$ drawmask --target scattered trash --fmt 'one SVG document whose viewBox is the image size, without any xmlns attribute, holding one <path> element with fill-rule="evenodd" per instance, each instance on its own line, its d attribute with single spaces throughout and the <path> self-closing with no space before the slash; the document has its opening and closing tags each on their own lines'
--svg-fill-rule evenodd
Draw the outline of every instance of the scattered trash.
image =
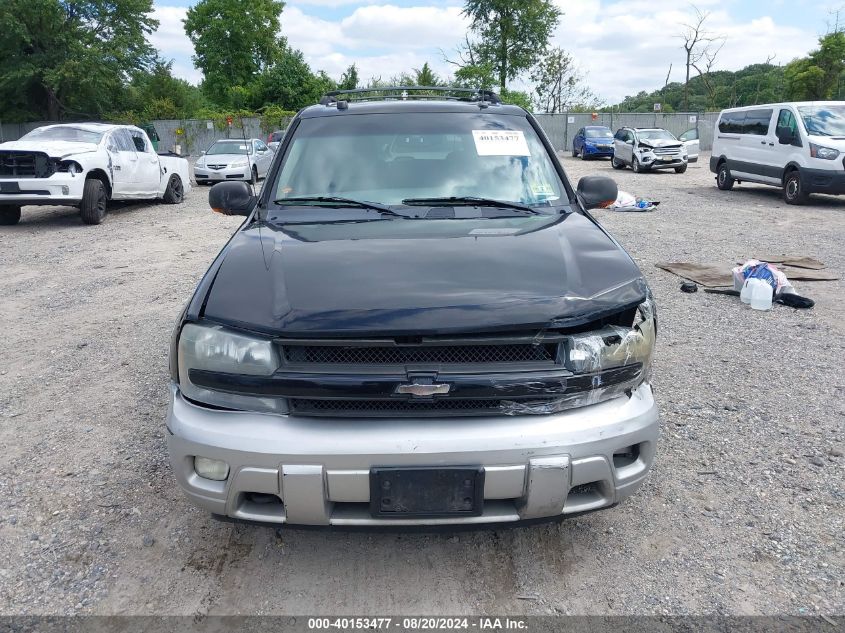
<svg viewBox="0 0 845 633">
<path fill-rule="evenodd" d="M 644 212 L 651 211 L 661 203 L 658 201 L 651 201 L 640 197 L 636 197 L 627 192 L 619 191 L 615 202 L 608 206 L 609 209 L 625 212 Z"/>
<path fill-rule="evenodd" d="M 738 290 L 743 288 L 746 281 L 752 279 L 758 279 L 763 281 L 770 287 L 772 292 L 776 294 L 793 289 L 786 275 L 773 265 L 756 259 L 750 259 L 743 264 L 732 269 L 734 290 Z"/>
<path fill-rule="evenodd" d="M 789 307 L 800 309 L 807 309 L 812 308 L 815 304 L 814 300 L 792 293 L 783 293 L 775 299 L 776 302 Z"/>
<path fill-rule="evenodd" d="M 680 288 L 682 292 L 689 293 L 693 293 L 697 292 L 698 288 L 697 284 L 693 282 L 685 281 L 681 283 Z"/>
<path fill-rule="evenodd" d="M 720 265 L 690 263 L 692 262 L 664 262 L 655 264 L 657 267 L 699 284 L 706 287 L 735 287 L 734 279 L 730 270 Z M 785 265 L 779 268 L 791 281 L 827 281 L 838 280 L 839 276 L 824 270 L 814 268 L 790 266 Z M 810 258 L 803 258 L 804 266 L 814 265 L 817 261 Z M 790 261 L 798 261 L 799 257 L 793 257 Z M 766 260 L 754 260 L 762 262 Z M 825 266 L 819 261 L 819 265 Z"/>
</svg>

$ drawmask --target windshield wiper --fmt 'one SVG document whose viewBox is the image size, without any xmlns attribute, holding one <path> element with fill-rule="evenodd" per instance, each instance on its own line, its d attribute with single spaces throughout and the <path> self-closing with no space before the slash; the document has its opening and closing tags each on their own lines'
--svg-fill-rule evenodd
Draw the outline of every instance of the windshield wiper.
<svg viewBox="0 0 845 633">
<path fill-rule="evenodd" d="M 527 205 L 519 203 L 488 198 L 468 196 L 456 197 L 452 197 L 412 198 L 404 199 L 402 203 L 411 206 L 430 206 L 434 207 L 443 206 L 482 206 L 511 209 L 523 211 L 539 216 L 540 212 Z"/>
<path fill-rule="evenodd" d="M 291 205 L 296 206 L 314 203 L 327 207 L 336 208 L 350 207 L 375 210 L 387 214 L 399 217 L 408 217 L 394 211 L 387 206 L 376 203 L 356 200 L 348 198 L 336 196 L 295 196 L 293 197 L 283 198 L 274 200 L 274 204 L 281 205 Z"/>
</svg>

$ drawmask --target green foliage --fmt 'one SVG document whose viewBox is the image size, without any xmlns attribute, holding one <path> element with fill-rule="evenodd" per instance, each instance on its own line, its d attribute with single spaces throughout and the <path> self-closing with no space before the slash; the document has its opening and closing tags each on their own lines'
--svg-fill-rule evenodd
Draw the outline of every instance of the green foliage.
<svg viewBox="0 0 845 633">
<path fill-rule="evenodd" d="M 464 13 L 470 20 L 471 31 L 478 37 L 478 42 L 467 45 L 475 49 L 473 57 L 477 57 L 475 63 L 492 67 L 500 89 L 506 88 L 507 81 L 513 80 L 536 63 L 540 52 L 546 48 L 550 37 L 559 21 L 561 13 L 552 0 L 465 0 Z"/>
<path fill-rule="evenodd" d="M 529 93 L 520 91 L 506 89 L 500 91 L 499 95 L 503 103 L 516 105 L 521 107 L 530 112 L 533 111 L 532 101 Z"/>
<path fill-rule="evenodd" d="M 784 70 L 785 91 L 789 100 L 825 100 L 840 97 L 841 80 L 845 69 L 845 32 L 833 32 L 819 39 L 820 49 L 811 52 L 807 58 L 795 60 L 787 65 Z"/>
<path fill-rule="evenodd" d="M 262 131 L 269 132 L 285 129 L 293 116 L 297 113 L 291 110 L 286 110 L 280 107 L 271 105 L 263 109 L 260 114 L 261 121 L 260 123 Z"/>
<path fill-rule="evenodd" d="M 231 87 L 248 87 L 257 76 L 280 60 L 285 49 L 285 40 L 279 36 L 279 19 L 285 4 L 280 0 L 201 0 L 188 10 L 184 28 L 195 49 L 194 63 L 203 71 L 204 79 L 202 86 L 205 93 L 216 103 L 232 105 Z"/>
<path fill-rule="evenodd" d="M 147 68 L 153 59 L 153 49 L 145 39 L 158 25 L 151 16 L 152 0 L 1 0 L 0 11 L 0 110 L 6 120 L 58 120 L 65 117 L 99 118 L 105 110 L 122 107 L 126 74 Z"/>
<path fill-rule="evenodd" d="M 556 113 L 571 110 L 575 108 L 594 109 L 599 105 L 597 98 L 583 82 L 583 75 L 576 66 L 570 54 L 558 46 L 545 51 L 531 71 L 530 78 L 535 85 L 534 103 L 541 112 Z"/>
<path fill-rule="evenodd" d="M 254 109 L 270 104 L 289 110 L 298 110 L 306 106 L 316 103 L 325 92 L 334 89 L 335 83 L 324 73 L 313 74 L 301 51 L 286 47 L 278 61 L 261 73 L 250 87 L 250 104 Z"/>
<path fill-rule="evenodd" d="M 420 69 L 414 69 L 414 85 L 423 86 L 436 86 L 440 84 L 441 80 L 431 69 L 426 61 Z"/>
<path fill-rule="evenodd" d="M 359 78 L 358 71 L 356 65 L 352 63 L 343 74 L 340 81 L 337 86 L 337 89 L 344 90 L 352 90 L 358 88 Z"/>
</svg>

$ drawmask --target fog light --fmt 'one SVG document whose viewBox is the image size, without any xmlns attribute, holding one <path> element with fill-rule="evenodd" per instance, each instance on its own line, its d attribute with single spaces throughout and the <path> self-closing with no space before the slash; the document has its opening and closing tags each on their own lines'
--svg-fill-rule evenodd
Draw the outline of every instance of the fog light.
<svg viewBox="0 0 845 633">
<path fill-rule="evenodd" d="M 218 481 L 222 481 L 227 478 L 229 471 L 229 465 L 223 461 L 198 456 L 194 456 L 194 469 L 199 476 L 208 479 Z"/>
<path fill-rule="evenodd" d="M 63 196 L 64 195 L 68 195 L 69 193 L 69 187 L 67 186 L 62 186 L 61 188 Z"/>
</svg>

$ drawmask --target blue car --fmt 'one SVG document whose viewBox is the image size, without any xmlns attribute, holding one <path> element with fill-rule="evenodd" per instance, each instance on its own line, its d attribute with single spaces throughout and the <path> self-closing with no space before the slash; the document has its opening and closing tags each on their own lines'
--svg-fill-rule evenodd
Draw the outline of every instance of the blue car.
<svg viewBox="0 0 845 633">
<path fill-rule="evenodd" d="M 607 157 L 612 158 L 614 154 L 613 141 L 613 134 L 609 127 L 603 126 L 586 126 L 578 130 L 573 140 L 572 152 L 572 156 L 576 157 L 580 155 L 583 160 L 595 157 Z"/>
</svg>

